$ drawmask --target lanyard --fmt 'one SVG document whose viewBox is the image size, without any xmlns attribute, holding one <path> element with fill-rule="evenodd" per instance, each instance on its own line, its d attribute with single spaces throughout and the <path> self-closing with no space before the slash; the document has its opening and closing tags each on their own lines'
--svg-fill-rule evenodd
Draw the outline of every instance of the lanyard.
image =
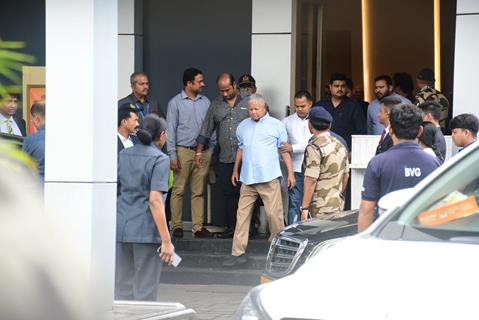
<svg viewBox="0 0 479 320">
<path fill-rule="evenodd" d="M 143 108 L 141 104 L 142 103 L 137 102 L 136 105 L 136 107 L 142 119 L 143 118 L 145 117 L 144 111 L 143 113 Z M 149 114 L 150 112 L 150 103 L 148 102 L 146 102 L 146 114 Z"/>
</svg>

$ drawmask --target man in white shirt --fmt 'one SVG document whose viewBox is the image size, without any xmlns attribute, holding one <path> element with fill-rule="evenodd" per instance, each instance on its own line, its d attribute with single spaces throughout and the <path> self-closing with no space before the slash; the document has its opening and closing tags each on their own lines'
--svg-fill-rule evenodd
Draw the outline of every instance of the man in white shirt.
<svg viewBox="0 0 479 320">
<path fill-rule="evenodd" d="M 312 95 L 307 91 L 298 91 L 294 97 L 294 104 L 296 112 L 282 120 L 286 127 L 288 138 L 288 143 L 283 143 L 281 150 L 283 152 L 290 152 L 292 155 L 292 163 L 296 181 L 296 186 L 288 190 L 289 205 L 288 206 L 288 225 L 292 224 L 298 221 L 300 217 L 300 205 L 303 195 L 303 180 L 302 165 L 304 157 L 304 152 L 309 140 L 312 135 L 308 126 L 308 116 L 312 106 Z"/>
<path fill-rule="evenodd" d="M 118 153 L 125 148 L 131 147 L 138 142 L 137 137 L 131 134 L 136 133 L 139 125 L 139 121 L 138 114 L 136 108 L 132 104 L 127 103 L 119 107 L 118 112 L 118 133 L 117 131 L 118 139 Z"/>
<path fill-rule="evenodd" d="M 7 94 L 0 97 L 0 132 L 3 133 L 20 136 L 26 136 L 26 125 L 24 120 L 19 118 L 15 117 L 18 107 L 18 96 L 11 94 Z"/>
</svg>

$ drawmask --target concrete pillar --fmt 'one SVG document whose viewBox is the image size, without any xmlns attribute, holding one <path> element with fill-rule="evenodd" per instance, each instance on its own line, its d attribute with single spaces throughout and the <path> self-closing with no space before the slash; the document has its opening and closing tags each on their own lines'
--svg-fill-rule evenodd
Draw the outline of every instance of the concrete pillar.
<svg viewBox="0 0 479 320">
<path fill-rule="evenodd" d="M 473 94 L 477 88 L 476 79 L 479 72 L 479 62 L 477 58 L 477 52 L 479 52 L 479 43 L 478 39 L 479 25 L 479 2 L 475 0 L 457 0 L 456 21 L 455 55 L 454 70 L 454 76 L 453 115 L 455 116 L 464 113 L 472 113 L 479 117 L 479 112 Z"/>
<path fill-rule="evenodd" d="M 143 71 L 143 0 L 118 0 L 118 99 L 119 99 L 131 93 L 131 89 L 129 81 L 129 76 L 136 71 Z"/>
<path fill-rule="evenodd" d="M 257 82 L 258 92 L 263 94 L 270 106 L 270 113 L 281 120 L 286 114 L 286 106 L 290 104 L 291 98 L 291 88 L 292 52 L 293 4 L 294 0 L 253 0 L 252 5 L 252 42 L 251 73 Z"/>
<path fill-rule="evenodd" d="M 116 171 L 117 163 L 116 154 L 117 74 L 117 54 L 118 43 L 117 0 L 46 0 L 46 79 L 47 95 L 45 205 L 48 212 L 55 212 L 66 217 L 76 231 L 76 236 L 89 258 L 81 267 L 88 272 L 90 279 L 101 291 L 96 293 L 104 300 L 98 302 L 106 309 L 112 308 L 114 286 L 116 203 Z"/>
</svg>

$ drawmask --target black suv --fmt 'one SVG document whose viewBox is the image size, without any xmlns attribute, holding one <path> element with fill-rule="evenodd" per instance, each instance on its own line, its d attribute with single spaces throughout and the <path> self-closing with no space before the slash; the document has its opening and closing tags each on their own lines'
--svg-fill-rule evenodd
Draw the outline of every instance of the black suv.
<svg viewBox="0 0 479 320">
<path fill-rule="evenodd" d="M 261 278 L 261 283 L 265 283 L 288 275 L 294 272 L 305 262 L 316 247 L 324 241 L 353 235 L 357 233 L 357 222 L 358 210 L 343 211 L 329 220 L 315 219 L 311 219 L 304 222 L 288 226 L 273 239 L 270 246 L 267 258 L 265 271 Z"/>
</svg>

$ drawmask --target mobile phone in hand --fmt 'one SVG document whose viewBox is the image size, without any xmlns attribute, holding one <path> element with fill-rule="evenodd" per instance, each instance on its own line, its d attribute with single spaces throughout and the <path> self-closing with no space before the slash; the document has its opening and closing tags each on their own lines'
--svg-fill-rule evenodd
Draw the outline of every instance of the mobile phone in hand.
<svg viewBox="0 0 479 320">
<path fill-rule="evenodd" d="M 182 259 L 179 255 L 174 252 L 173 255 L 172 263 L 171 264 L 175 267 L 177 267 L 180 263 Z M 158 247 L 157 252 L 159 255 L 161 252 L 161 247 L 162 246 Z"/>
<path fill-rule="evenodd" d="M 171 264 L 175 267 L 177 267 L 180 263 L 182 259 L 179 255 L 174 252 L 173 255 L 172 263 Z"/>
</svg>

